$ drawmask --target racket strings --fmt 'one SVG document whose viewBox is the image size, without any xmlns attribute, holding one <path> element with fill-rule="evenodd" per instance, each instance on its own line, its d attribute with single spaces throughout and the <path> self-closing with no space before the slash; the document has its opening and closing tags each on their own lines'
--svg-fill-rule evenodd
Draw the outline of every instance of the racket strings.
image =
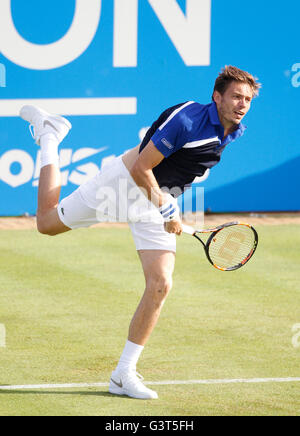
<svg viewBox="0 0 300 436">
<path fill-rule="evenodd" d="M 236 226 L 226 227 L 221 230 L 213 237 L 209 247 L 209 256 L 214 264 L 221 268 L 231 268 L 239 265 L 248 258 L 254 248 L 255 240 L 255 235 L 251 228 L 244 225 L 234 225 Z"/>
</svg>

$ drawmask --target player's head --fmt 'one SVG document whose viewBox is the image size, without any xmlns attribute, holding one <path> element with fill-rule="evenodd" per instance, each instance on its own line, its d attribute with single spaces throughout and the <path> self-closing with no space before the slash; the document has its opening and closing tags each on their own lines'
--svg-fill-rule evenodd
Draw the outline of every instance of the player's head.
<svg viewBox="0 0 300 436">
<path fill-rule="evenodd" d="M 249 73 L 233 66 L 226 66 L 221 72 L 216 80 L 213 95 L 213 99 L 217 106 L 220 120 L 224 127 L 228 127 L 239 124 L 249 110 L 251 105 L 252 99 L 258 95 L 261 86 L 258 82 L 256 78 Z"/>
</svg>

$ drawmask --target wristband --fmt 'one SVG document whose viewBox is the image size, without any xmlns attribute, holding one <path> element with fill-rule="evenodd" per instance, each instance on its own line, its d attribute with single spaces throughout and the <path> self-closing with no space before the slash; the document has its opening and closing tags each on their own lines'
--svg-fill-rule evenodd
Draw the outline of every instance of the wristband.
<svg viewBox="0 0 300 436">
<path fill-rule="evenodd" d="M 159 208 L 159 211 L 163 218 L 165 222 L 167 222 L 175 220 L 177 218 L 179 218 L 179 208 L 176 201 L 174 200 L 170 200 L 167 202 Z"/>
</svg>

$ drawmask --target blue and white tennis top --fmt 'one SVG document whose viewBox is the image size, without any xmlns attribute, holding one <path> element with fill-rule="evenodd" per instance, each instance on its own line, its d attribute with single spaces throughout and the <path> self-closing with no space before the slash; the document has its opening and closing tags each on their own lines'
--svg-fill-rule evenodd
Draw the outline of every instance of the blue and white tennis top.
<svg viewBox="0 0 300 436">
<path fill-rule="evenodd" d="M 243 124 L 239 124 L 233 133 L 224 138 L 224 129 L 220 122 L 217 109 L 215 102 L 207 105 L 204 105 L 191 101 L 169 108 L 161 114 L 148 131 L 140 147 L 140 153 L 151 140 L 157 148 L 166 158 L 157 166 L 152 170 L 160 187 L 166 187 L 169 189 L 176 187 L 180 188 L 181 192 L 193 182 L 195 178 L 203 176 L 206 171 L 214 166 L 220 161 L 222 153 L 227 145 L 231 142 L 242 136 L 246 128 Z"/>
</svg>

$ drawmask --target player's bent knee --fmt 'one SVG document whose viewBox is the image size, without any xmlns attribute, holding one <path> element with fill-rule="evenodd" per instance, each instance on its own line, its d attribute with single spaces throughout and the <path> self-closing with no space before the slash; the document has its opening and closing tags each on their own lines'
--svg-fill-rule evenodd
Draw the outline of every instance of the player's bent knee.
<svg viewBox="0 0 300 436">
<path fill-rule="evenodd" d="M 58 234 L 57 230 L 53 228 L 46 222 L 42 220 L 37 220 L 37 228 L 38 232 L 44 235 L 50 236 L 54 236 Z"/>
<path fill-rule="evenodd" d="M 55 236 L 62 233 L 72 230 L 71 229 L 65 226 L 60 220 L 57 213 L 56 209 L 54 209 L 44 214 L 38 213 L 37 216 L 37 228 L 39 232 L 40 233 L 44 235 L 51 236 Z"/>
</svg>

